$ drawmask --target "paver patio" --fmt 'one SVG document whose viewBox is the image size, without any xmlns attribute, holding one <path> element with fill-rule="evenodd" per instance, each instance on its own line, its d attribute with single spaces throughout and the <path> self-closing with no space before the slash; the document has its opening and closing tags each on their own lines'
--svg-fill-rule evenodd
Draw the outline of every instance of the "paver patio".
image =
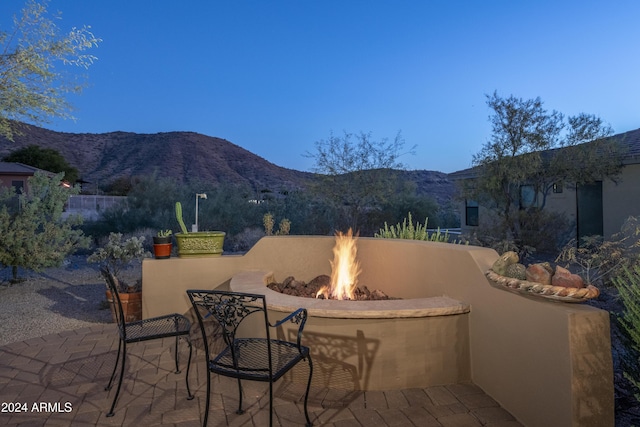
<svg viewBox="0 0 640 427">
<path fill-rule="evenodd" d="M 115 362 L 118 343 L 115 325 L 99 325 L 9 344 L 0 348 L 0 424 L 11 426 L 81 426 L 85 425 L 164 426 L 199 426 L 205 401 L 206 379 L 203 351 L 198 345 L 199 331 L 193 327 L 194 357 L 191 365 L 190 382 L 195 398 L 188 401 L 183 372 L 176 375 L 173 370 L 173 338 L 129 345 L 127 370 L 114 417 L 105 418 L 115 389 L 104 391 Z M 474 384 L 456 384 L 417 389 L 366 392 L 329 388 L 313 383 L 309 399 L 309 412 L 314 425 L 343 427 L 356 426 L 435 426 L 452 427 L 475 426 L 503 427 L 522 426 L 513 417 Z M 244 415 L 237 415 L 237 383 L 232 379 L 212 375 L 212 393 L 209 426 L 264 426 L 268 424 L 268 389 L 266 384 L 244 381 Z M 303 407 L 304 386 L 286 377 L 276 383 L 274 398 L 274 425 L 283 426 L 304 425 Z M 187 346 L 180 342 L 181 366 L 186 365 Z M 302 364 L 294 369 L 294 375 L 306 376 L 308 367 Z"/>
</svg>

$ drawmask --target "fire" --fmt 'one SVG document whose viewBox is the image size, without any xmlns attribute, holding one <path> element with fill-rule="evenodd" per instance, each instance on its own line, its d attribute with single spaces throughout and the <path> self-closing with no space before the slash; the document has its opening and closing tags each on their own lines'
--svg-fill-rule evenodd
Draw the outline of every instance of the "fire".
<svg viewBox="0 0 640 427">
<path fill-rule="evenodd" d="M 336 232 L 336 242 L 333 249 L 334 259 L 330 263 L 332 267 L 330 289 L 323 288 L 317 293 L 316 297 L 324 296 L 324 298 L 339 299 L 341 300 L 346 299 L 351 300 L 355 299 L 355 291 L 357 287 L 358 276 L 360 272 L 360 267 L 359 263 L 356 259 L 357 251 L 356 241 L 358 236 L 354 237 L 351 229 L 346 233 Z"/>
</svg>

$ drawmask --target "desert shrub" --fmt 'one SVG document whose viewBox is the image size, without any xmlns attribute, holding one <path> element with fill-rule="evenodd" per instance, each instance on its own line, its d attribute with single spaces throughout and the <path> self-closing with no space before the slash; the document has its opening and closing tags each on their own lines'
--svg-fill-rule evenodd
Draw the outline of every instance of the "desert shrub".
<svg viewBox="0 0 640 427">
<path fill-rule="evenodd" d="M 504 226 L 500 219 L 495 216 L 489 216 L 479 224 L 481 225 L 475 229 L 473 233 L 463 235 L 463 238 L 467 240 L 471 245 L 485 247 L 493 249 L 500 254 L 510 251 L 516 252 L 519 256 L 520 260 L 524 260 L 536 251 L 534 247 L 523 245 L 519 240 L 515 240 L 510 234 L 505 235 L 504 230 Z"/>
<path fill-rule="evenodd" d="M 574 238 L 562 249 L 555 262 L 574 267 L 587 283 L 601 283 L 609 286 L 612 277 L 616 276 L 626 267 L 632 268 L 640 263 L 640 226 L 639 217 L 629 217 L 623 224 L 620 231 L 609 239 L 605 239 L 601 236 L 588 236 L 583 238 L 579 245 Z"/>
<path fill-rule="evenodd" d="M 268 236 L 275 235 L 287 235 L 290 233 L 291 223 L 287 218 L 284 218 L 280 221 L 278 231 L 277 229 L 274 233 L 273 229 L 275 224 L 275 220 L 273 216 L 269 211 L 263 215 L 264 234 Z"/>
<path fill-rule="evenodd" d="M 174 211 L 174 204 L 182 190 L 173 180 L 154 175 L 139 177 L 132 181 L 132 187 L 125 202 L 104 211 L 96 221 L 87 221 L 83 228 L 85 233 L 92 236 L 96 239 L 108 235 L 112 232 L 133 233 L 139 230 L 148 228 L 157 230 L 162 229 L 177 229 Z"/>
<path fill-rule="evenodd" d="M 264 231 L 257 227 L 252 227 L 244 230 L 240 233 L 236 234 L 229 239 L 228 245 L 230 252 L 245 252 L 251 249 L 261 238 L 265 236 Z"/>
<path fill-rule="evenodd" d="M 78 188 L 66 188 L 61 185 L 62 173 L 52 176 L 37 171 L 28 181 L 29 191 L 16 195 L 13 187 L 9 190 L 0 190 L 0 266 L 12 267 L 12 281 L 18 282 L 18 267 L 39 271 L 43 268 L 59 266 L 67 255 L 88 245 L 88 240 L 79 228 L 83 219 L 75 215 L 63 219 L 63 207 L 70 195 L 77 194 Z"/>
<path fill-rule="evenodd" d="M 637 265 L 632 268 L 624 266 L 612 280 L 619 293 L 619 296 L 624 306 L 623 312 L 616 317 L 626 334 L 630 345 L 623 357 L 624 375 L 627 379 L 635 388 L 634 396 L 637 402 L 640 403 L 640 308 L 640 266 Z"/>
<path fill-rule="evenodd" d="M 151 255 L 144 249 L 145 236 L 137 237 L 133 236 L 125 239 L 121 233 L 111 233 L 104 245 L 96 249 L 92 254 L 87 257 L 87 261 L 91 263 L 97 263 L 108 272 L 119 279 L 122 271 L 131 265 L 136 261 L 140 261 L 144 258 Z M 126 292 L 134 292 L 139 289 L 131 289 L 120 279 L 121 285 L 125 287 L 119 291 Z"/>
<path fill-rule="evenodd" d="M 548 211 L 537 209 L 519 210 L 518 218 L 520 226 L 520 246 L 536 248 L 536 252 L 555 253 L 567 243 L 572 229 L 571 224 L 568 218 L 564 213 Z"/>
<path fill-rule="evenodd" d="M 384 228 L 379 229 L 379 232 L 374 234 L 374 237 L 379 238 L 407 239 L 428 241 L 447 242 L 458 243 L 457 240 L 451 240 L 451 237 L 448 232 L 441 232 L 440 227 L 436 231 L 431 233 L 427 230 L 428 218 L 426 218 L 424 225 L 417 222 L 415 226 L 414 226 L 411 212 L 409 212 L 407 217 L 404 218 L 402 223 L 389 226 L 385 221 Z"/>
<path fill-rule="evenodd" d="M 263 213 L 271 213 L 276 218 L 285 218 L 289 219 L 291 225 L 290 234 L 299 235 L 330 235 L 341 226 L 339 210 L 330 202 L 313 193 L 300 190 L 279 193 L 278 197 L 273 197 L 263 203 L 259 206 L 263 209 Z"/>
<path fill-rule="evenodd" d="M 381 205 L 380 209 L 367 212 L 366 218 L 363 222 L 370 227 L 361 231 L 361 235 L 374 235 L 383 223 L 394 224 L 400 223 L 406 219 L 407 212 L 411 212 L 416 218 L 429 218 L 429 227 L 436 228 L 442 225 L 438 219 L 439 207 L 433 198 L 423 195 L 418 195 L 413 187 L 407 184 L 396 194 Z"/>
<path fill-rule="evenodd" d="M 183 203 L 183 214 L 188 228 L 195 216 L 195 209 L 194 194 L 199 193 L 207 193 L 207 199 L 199 202 L 199 230 L 203 231 L 210 230 L 218 230 L 226 232 L 229 237 L 244 231 L 247 227 L 260 227 L 262 223 L 262 211 L 259 205 L 249 201 L 255 199 L 255 193 L 247 187 L 235 185 L 210 185 L 197 184 L 188 186 L 186 191 L 179 200 Z"/>
</svg>

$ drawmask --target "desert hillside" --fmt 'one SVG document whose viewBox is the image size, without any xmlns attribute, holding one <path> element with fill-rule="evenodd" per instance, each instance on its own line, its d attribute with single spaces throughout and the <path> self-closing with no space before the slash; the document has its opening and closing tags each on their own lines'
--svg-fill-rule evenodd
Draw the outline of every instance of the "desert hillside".
<svg viewBox="0 0 640 427">
<path fill-rule="evenodd" d="M 98 134 L 57 132 L 34 126 L 23 124 L 12 142 L 0 136 L 0 159 L 12 151 L 30 145 L 35 145 L 54 149 L 61 153 L 73 167 L 78 169 L 83 180 L 92 183 L 108 183 L 119 177 L 148 175 L 156 171 L 163 176 L 168 176 L 181 183 L 193 180 L 203 180 L 216 183 L 245 184 L 257 191 L 266 189 L 273 190 L 303 188 L 314 178 L 314 174 L 280 167 L 226 140 L 191 132 L 173 132 L 150 134 L 141 134 L 126 132 L 114 132 Z M 450 199 L 454 187 L 446 173 L 430 171 L 405 171 L 406 178 L 416 183 L 419 193 L 431 195 L 440 202 Z"/>
</svg>

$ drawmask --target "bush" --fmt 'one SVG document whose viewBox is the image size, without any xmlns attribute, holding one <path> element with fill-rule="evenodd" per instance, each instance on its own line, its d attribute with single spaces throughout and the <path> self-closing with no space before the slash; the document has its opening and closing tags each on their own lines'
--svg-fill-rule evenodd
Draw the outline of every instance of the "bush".
<svg viewBox="0 0 640 427">
<path fill-rule="evenodd" d="M 624 375 L 635 388 L 634 396 L 637 402 L 640 403 L 640 309 L 640 267 L 636 266 L 632 268 L 623 267 L 620 273 L 611 280 L 619 292 L 619 296 L 624 306 L 624 309 L 621 315 L 617 316 L 617 319 L 626 333 L 631 347 L 627 353 L 623 357 L 623 361 L 625 368 Z"/>
<path fill-rule="evenodd" d="M 415 227 L 412 221 L 412 215 L 410 211 L 408 214 L 408 218 L 405 217 L 402 224 L 393 225 L 389 226 L 385 221 L 384 228 L 380 229 L 379 233 L 375 233 L 373 237 L 380 238 L 407 239 L 414 240 L 445 242 L 450 242 L 450 237 L 446 230 L 443 234 L 438 227 L 436 232 L 429 233 L 427 229 L 428 218 L 425 219 L 424 226 L 417 221 Z"/>
<path fill-rule="evenodd" d="M 628 217 L 622 226 L 620 231 L 607 240 L 600 236 L 586 236 L 579 244 L 574 239 L 567 244 L 557 257 L 556 262 L 564 262 L 566 266 L 575 266 L 588 284 L 601 282 L 605 285 L 609 284 L 612 277 L 618 276 L 624 267 L 632 268 L 640 262 L 640 226 L 639 217 Z"/>
<path fill-rule="evenodd" d="M 519 213 L 520 235 L 520 246 L 525 246 L 535 248 L 536 252 L 555 253 L 567 243 L 572 229 L 570 222 L 565 213 L 555 212 L 548 212 L 544 210 L 534 209 L 529 210 L 521 210 Z"/>
<path fill-rule="evenodd" d="M 123 235 L 120 233 L 110 233 L 108 240 L 104 245 L 87 257 L 87 261 L 91 263 L 97 263 L 109 273 L 120 280 L 120 273 L 135 261 L 140 261 L 144 258 L 151 255 L 144 250 L 144 237 L 133 237 L 123 240 Z M 119 281 L 122 286 L 121 292 L 137 292 L 139 289 L 126 286 L 122 280 Z"/>
</svg>

